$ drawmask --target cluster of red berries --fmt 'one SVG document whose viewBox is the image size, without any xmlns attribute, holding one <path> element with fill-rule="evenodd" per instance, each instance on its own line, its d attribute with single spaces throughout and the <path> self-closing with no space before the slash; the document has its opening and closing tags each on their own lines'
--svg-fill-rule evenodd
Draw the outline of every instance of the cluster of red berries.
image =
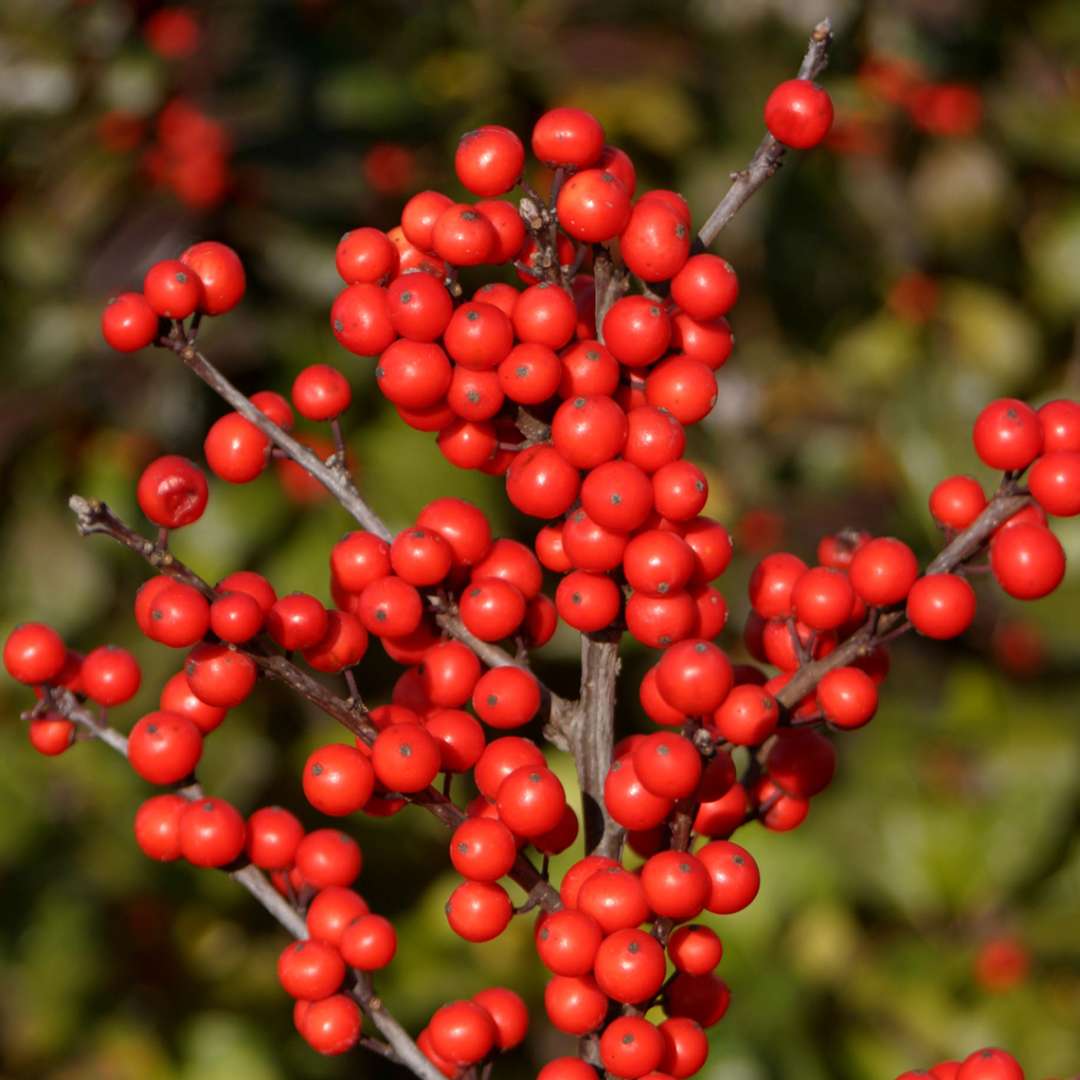
<svg viewBox="0 0 1080 1080">
<path fill-rule="evenodd" d="M 1024 1080 L 1024 1071 L 1014 1057 L 1002 1049 L 987 1047 L 974 1051 L 962 1061 L 951 1060 L 939 1063 L 928 1070 L 912 1070 L 902 1074 L 895 1080 Z"/>
<path fill-rule="evenodd" d="M 153 784 L 189 783 L 206 734 L 251 693 L 265 653 L 297 653 L 318 672 L 344 672 L 366 655 L 372 636 L 404 672 L 356 745 L 328 744 L 310 755 L 301 780 L 308 803 L 327 816 L 389 815 L 428 797 L 437 775 L 469 775 L 478 792 L 451 836 L 449 859 L 462 878 L 445 907 L 449 926 L 470 942 L 497 938 L 515 913 L 503 880 L 528 844 L 544 857 L 568 849 L 579 830 L 561 783 L 534 742 L 513 733 L 541 713 L 544 691 L 524 665 L 485 666 L 472 648 L 446 633 L 527 650 L 547 643 L 560 619 L 583 633 L 627 631 L 662 654 L 639 686 L 644 713 L 663 729 L 617 743 L 602 797 L 644 865 L 635 871 L 596 853 L 575 862 L 536 925 L 535 950 L 550 974 L 544 1004 L 553 1026 L 575 1036 L 597 1033 L 602 1067 L 625 1080 L 682 1080 L 698 1072 L 708 1053 L 705 1030 L 725 1016 L 731 993 L 715 972 L 724 951 L 716 931 L 693 920 L 742 911 L 759 891 L 757 863 L 730 835 L 753 818 L 775 831 L 796 828 L 835 774 L 835 751 L 822 730 L 856 729 L 871 720 L 889 661 L 884 647 L 825 675 L 791 708 L 782 691 L 808 662 L 828 656 L 872 617 L 904 615 L 926 637 L 956 637 L 974 618 L 974 592 L 962 573 L 921 573 L 914 552 L 898 539 L 846 533 L 822 539 L 813 568 L 791 552 L 766 556 L 752 573 L 745 643 L 758 665 L 734 665 L 714 641 L 726 623 L 727 603 L 713 584 L 732 558 L 728 531 L 702 514 L 708 494 L 704 473 L 684 458 L 685 428 L 708 415 L 733 340 L 725 317 L 739 294 L 736 276 L 725 260 L 693 250 L 687 204 L 671 191 L 634 196 L 634 165 L 587 112 L 555 108 L 535 125 L 531 148 L 556 173 L 550 206 L 527 189 L 522 212 L 498 198 L 522 179 L 525 149 L 514 133 L 493 125 L 465 135 L 454 159 L 460 181 L 482 201 L 461 205 L 434 191 L 414 196 L 390 233 L 362 227 L 341 239 L 336 263 L 346 285 L 330 313 L 335 337 L 354 354 L 376 356 L 378 385 L 408 425 L 437 433 L 440 450 L 454 464 L 504 477 L 510 503 L 543 523 L 532 547 L 493 535 L 483 512 L 455 497 L 435 499 L 394 539 L 356 530 L 330 551 L 331 610 L 310 594 L 279 595 L 261 575 L 238 571 L 211 590 L 163 575 L 144 584 L 136 598 L 136 621 L 150 640 L 191 651 L 155 711 L 136 723 L 127 746 L 133 767 Z M 287 811 L 266 807 L 245 820 L 222 800 L 160 795 L 143 806 L 139 842 L 152 856 L 229 867 L 244 855 L 307 909 L 311 940 L 286 949 L 279 974 L 297 1004 L 297 1027 L 321 1050 L 355 1041 L 360 1019 L 343 988 L 349 968 L 373 972 L 393 955 L 392 926 L 374 920 L 351 887 L 361 869 L 360 847 L 336 829 L 305 830 Z M 1036 412 L 1017 401 L 992 403 L 975 424 L 976 451 L 1015 488 L 1026 469 L 1036 502 L 999 527 L 990 545 L 992 570 L 1007 593 L 1034 599 L 1060 582 L 1065 559 L 1042 514 L 1080 513 L 1080 404 L 1056 401 Z M 244 294 L 244 269 L 231 249 L 209 242 L 150 269 L 142 294 L 124 294 L 105 309 L 105 340 L 128 352 L 176 331 L 188 316 L 227 312 Z M 436 1013 L 419 1044 L 448 1078 L 521 1040 L 525 1028 L 502 990 L 498 1001 L 455 1002 Z M 196 464 L 171 455 L 151 463 L 138 481 L 138 504 L 164 530 L 191 525 L 205 509 L 208 483 Z M 317 364 L 298 375 L 289 400 L 268 390 L 251 402 L 283 430 L 299 415 L 334 424 L 352 401 L 348 380 L 334 367 Z M 214 475 L 237 484 L 256 479 L 271 459 L 271 438 L 238 412 L 212 425 L 203 448 Z M 765 111 L 770 132 L 789 146 L 812 146 L 827 134 L 832 112 L 824 91 L 800 79 L 777 88 Z M 976 482 L 960 476 L 936 488 L 930 508 L 947 532 L 968 528 L 988 505 Z M 597 327 L 590 259 L 609 258 L 616 244 L 624 267 L 651 288 L 613 300 Z M 34 667 L 47 632 L 38 627 L 12 650 L 9 669 L 26 683 L 63 685 L 64 645 Z M 461 302 L 458 267 L 513 264 L 524 288 L 492 281 Z M 541 1080 L 596 1080 L 593 1067 L 574 1057 L 546 1064 Z M 751 747 L 756 767 L 739 780 L 731 751 Z M 544 569 L 560 576 L 552 599 L 544 593 Z M 659 1024 L 645 1016 L 656 1005 L 667 1015 Z"/>
<path fill-rule="evenodd" d="M 246 278 L 242 263 L 236 253 L 225 244 L 209 241 L 193 244 L 176 259 L 161 260 L 153 265 L 144 278 L 142 292 L 127 292 L 119 294 L 108 301 L 102 315 L 102 335 L 107 344 L 120 352 L 134 352 L 155 343 L 163 330 L 167 330 L 169 321 L 183 320 L 195 314 L 220 315 L 232 309 L 245 294 Z"/>
<path fill-rule="evenodd" d="M 980 127 L 983 114 L 983 96 L 976 86 L 966 83 L 931 80 L 920 65 L 910 60 L 885 54 L 873 54 L 860 65 L 858 79 L 860 86 L 871 96 L 906 111 L 915 127 L 931 135 L 958 137 L 972 134 Z"/>
<path fill-rule="evenodd" d="M 167 103 L 157 116 L 154 129 L 157 139 L 144 150 L 141 162 L 144 173 L 152 185 L 170 189 L 177 198 L 193 210 L 207 210 L 219 204 L 227 193 L 231 179 L 230 162 L 232 150 L 230 135 L 224 125 L 205 113 L 189 100 L 178 97 Z"/>
</svg>

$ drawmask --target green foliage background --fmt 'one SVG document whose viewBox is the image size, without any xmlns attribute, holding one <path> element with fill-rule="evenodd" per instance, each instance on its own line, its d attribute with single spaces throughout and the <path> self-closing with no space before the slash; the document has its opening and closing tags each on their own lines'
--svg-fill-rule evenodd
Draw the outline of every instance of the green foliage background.
<svg viewBox="0 0 1080 1080">
<path fill-rule="evenodd" d="M 70 492 L 99 496 L 136 521 L 132 484 L 143 462 L 164 449 L 195 456 L 220 404 L 162 354 L 123 357 L 104 350 L 96 327 L 104 298 L 139 283 L 148 264 L 206 236 L 234 243 L 248 262 L 250 293 L 238 312 L 205 328 L 206 350 L 246 389 L 287 389 L 296 371 L 317 360 L 341 364 L 359 397 L 347 426 L 366 495 L 398 527 L 435 494 L 458 491 L 528 538 L 527 524 L 508 518 L 497 480 L 450 470 L 427 437 L 403 428 L 374 391 L 370 366 L 338 350 L 326 326 L 338 234 L 363 222 L 390 227 L 410 188 L 455 185 L 450 164 L 458 133 L 487 121 L 527 127 L 549 103 L 586 103 L 639 164 L 639 183 L 683 190 L 701 220 L 761 136 L 761 107 L 770 86 L 794 73 L 810 25 L 831 12 L 839 35 L 827 83 L 843 117 L 860 117 L 876 135 L 869 153 L 818 152 L 788 164 L 717 245 L 742 277 L 735 355 L 720 376 L 720 403 L 693 443 L 712 480 L 713 512 L 737 531 L 742 552 L 724 581 L 736 629 L 745 613 L 744 578 L 764 546 L 784 544 L 811 558 L 818 535 L 847 524 L 899 534 L 928 556 L 939 542 L 924 497 L 946 471 L 980 472 L 968 440 L 973 415 L 993 395 L 1080 396 L 1080 7 L 1068 0 L 835 0 L 698 0 L 683 2 L 232 0 L 199 7 L 204 44 L 190 61 L 166 63 L 146 49 L 131 5 L 120 0 L 7 0 L 0 8 L 0 250 L 3 383 L 0 387 L 0 631 L 30 615 L 54 621 L 78 648 L 111 641 L 134 647 L 145 667 L 144 691 L 115 720 L 125 727 L 150 706 L 179 659 L 135 634 L 129 603 L 145 568 L 105 540 L 79 541 L 64 506 Z M 880 717 L 864 732 L 840 738 L 842 772 L 796 835 L 745 834 L 765 878 L 759 902 L 721 925 L 734 1004 L 715 1034 L 710 1080 L 879 1080 L 991 1042 L 1012 1047 L 1035 1078 L 1080 1072 L 1080 670 L 1080 529 L 1074 520 L 1057 529 L 1074 565 L 1066 585 L 1051 601 L 1023 608 L 984 586 L 976 629 L 953 647 L 900 644 Z M 0 1065 L 4 1076 L 64 1080 L 273 1080 L 391 1075 L 377 1059 L 319 1060 L 295 1036 L 273 967 L 284 937 L 223 875 L 149 864 L 135 848 L 129 823 L 147 787 L 105 748 L 82 743 L 56 762 L 35 756 L 17 717 L 27 698 L 5 681 L 0 739 Z M 366 852 L 361 891 L 399 926 L 401 953 L 379 989 L 414 1031 L 442 1000 L 500 982 L 519 988 L 537 1009 L 530 1046 L 504 1073 L 523 1076 L 564 1045 L 544 1025 L 527 919 L 493 945 L 465 948 L 445 926 L 446 837 L 427 816 L 408 812 L 389 822 L 350 822 Z M 326 549 L 349 524 L 334 506 L 297 507 L 271 474 L 243 489 L 214 485 L 209 513 L 176 546 L 209 579 L 248 566 L 327 599 Z M 180 91 L 230 129 L 234 188 L 219 210 L 195 213 L 145 182 L 134 155 L 106 151 L 94 133 L 109 109 L 149 116 Z M 203 782 L 245 809 L 273 800 L 302 812 L 297 776 L 307 751 L 339 734 L 328 722 L 265 686 L 207 744 Z M 867 56 L 884 52 L 920 62 L 932 78 L 973 82 L 985 97 L 985 122 L 968 138 L 929 137 L 855 78 Z M 1003 934 L 1021 939 L 1033 956 L 1030 977 L 1008 992 L 990 993 L 972 975 L 978 947 Z M 414 156 L 406 188 L 379 192 L 363 162 L 377 144 L 404 145 Z M 889 291 L 913 270 L 937 282 L 937 301 L 925 319 L 899 315 Z M 574 640 L 566 635 L 546 650 L 545 675 L 560 686 L 573 680 Z M 373 658 L 361 670 L 370 700 L 383 700 L 395 675 Z M 632 653 L 622 687 L 628 730 L 646 655 Z"/>
</svg>

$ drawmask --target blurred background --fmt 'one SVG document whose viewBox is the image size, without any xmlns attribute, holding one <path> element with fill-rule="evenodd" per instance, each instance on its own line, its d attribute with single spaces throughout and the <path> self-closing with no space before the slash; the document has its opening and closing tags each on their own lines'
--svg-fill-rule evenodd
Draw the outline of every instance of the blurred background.
<svg viewBox="0 0 1080 1080">
<path fill-rule="evenodd" d="M 701 221 L 762 136 L 761 107 L 772 85 L 795 74 L 811 26 L 830 13 L 838 36 L 826 81 L 839 116 L 828 147 L 790 161 L 715 245 L 740 272 L 736 352 L 721 374 L 719 407 L 693 436 L 693 455 L 711 474 L 712 512 L 735 532 L 740 554 L 725 579 L 735 651 L 752 561 L 782 544 L 810 559 L 822 532 L 849 525 L 898 534 L 928 557 L 940 543 L 924 502 L 933 483 L 950 472 L 982 473 L 969 443 L 971 420 L 991 396 L 1080 396 L 1080 6 L 1070 0 L 695 0 L 688 2 L 230 0 L 171 9 L 129 0 L 5 0 L 0 7 L 0 312 L 4 341 L 0 390 L 0 633 L 27 616 L 53 621 L 79 649 L 113 641 L 133 648 L 144 666 L 144 690 L 113 719 L 124 729 L 148 708 L 181 658 L 138 637 L 130 611 L 145 566 L 105 539 L 78 540 L 64 504 L 71 491 L 103 498 L 141 528 L 133 481 L 149 458 L 168 450 L 200 460 L 202 435 L 223 406 L 167 355 L 108 353 L 98 333 L 101 304 L 198 238 L 223 239 L 244 255 L 250 291 L 237 312 L 203 327 L 204 348 L 245 390 L 286 389 L 309 363 L 339 363 L 357 392 L 346 430 L 366 496 L 395 527 L 408 524 L 424 501 L 451 490 L 484 505 L 500 528 L 530 539 L 529 524 L 509 517 L 498 480 L 447 466 L 429 437 L 403 427 L 375 391 L 371 365 L 338 349 L 327 326 L 338 235 L 362 223 L 391 227 L 408 195 L 429 185 L 456 192 L 451 156 L 460 132 L 490 121 L 522 131 L 550 104 L 585 104 L 638 163 L 639 185 L 681 189 Z M 1052 599 L 1024 607 L 983 586 L 976 629 L 949 647 L 898 644 L 881 713 L 866 730 L 840 738 L 841 774 L 797 834 L 740 833 L 763 866 L 762 896 L 747 912 L 721 920 L 733 1007 L 713 1034 L 711 1080 L 877 1080 L 991 1043 L 1011 1047 L 1036 1079 L 1080 1072 L 1080 528 L 1064 521 L 1058 530 L 1074 568 Z M 36 756 L 17 717 L 28 701 L 4 679 L 0 768 L 0 1075 L 53 1080 L 269 1080 L 399 1076 L 376 1058 L 318 1059 L 295 1034 L 274 966 L 285 937 L 225 876 L 145 861 L 131 838 L 131 817 L 148 788 L 104 747 L 82 742 L 56 762 Z M 527 918 L 489 946 L 464 946 L 445 925 L 446 837 L 427 815 L 348 823 L 366 851 L 360 891 L 398 926 L 402 949 L 379 990 L 414 1032 L 442 1001 L 497 983 L 517 987 L 537 1010 L 529 1047 L 496 1075 L 524 1076 L 566 1045 L 545 1026 Z M 326 552 L 349 522 L 296 474 L 272 471 L 245 488 L 214 486 L 207 516 L 176 544 L 210 581 L 243 566 L 328 600 Z M 206 746 L 203 784 L 248 811 L 269 800 L 305 812 L 297 779 L 307 752 L 341 733 L 272 687 L 261 687 Z M 559 687 L 573 684 L 576 641 L 567 634 L 544 651 L 543 675 Z M 376 648 L 359 672 L 369 701 L 384 701 L 395 674 Z M 623 680 L 624 730 L 636 725 L 636 681 L 651 658 L 631 652 Z"/>
</svg>

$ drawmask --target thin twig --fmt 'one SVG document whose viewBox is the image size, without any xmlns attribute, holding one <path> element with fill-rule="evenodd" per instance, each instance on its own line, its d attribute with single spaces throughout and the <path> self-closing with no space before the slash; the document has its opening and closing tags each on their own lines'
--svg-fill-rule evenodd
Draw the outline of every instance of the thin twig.
<svg viewBox="0 0 1080 1080">
<path fill-rule="evenodd" d="M 731 186 L 699 231 L 698 242 L 702 249 L 709 247 L 746 201 L 777 172 L 787 149 L 770 134 L 766 134 L 745 169 L 733 174 Z M 808 48 L 798 72 L 798 78 L 812 80 L 819 76 L 827 66 L 829 49 L 832 39 L 831 21 L 826 18 L 815 27 L 811 35 Z"/>
<path fill-rule="evenodd" d="M 905 608 L 874 612 L 867 624 L 825 658 L 801 666 L 777 695 L 777 702 L 786 709 L 792 709 L 808 695 L 829 671 L 846 666 L 869 655 L 907 622 Z M 925 569 L 927 575 L 954 572 L 982 552 L 997 529 L 1003 523 L 1032 502 L 1031 495 L 1017 493 L 1013 486 L 1005 485 L 991 500 L 974 522 L 951 541 Z"/>
</svg>

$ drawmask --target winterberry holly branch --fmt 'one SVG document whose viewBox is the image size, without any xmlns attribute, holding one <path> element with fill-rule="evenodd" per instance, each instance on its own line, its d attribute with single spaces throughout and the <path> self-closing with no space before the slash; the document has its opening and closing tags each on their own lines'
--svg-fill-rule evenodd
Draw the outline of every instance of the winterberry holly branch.
<svg viewBox="0 0 1080 1080">
<path fill-rule="evenodd" d="M 705 222 L 698 235 L 701 246 L 707 249 L 740 209 L 780 168 L 788 146 L 799 148 L 798 141 L 788 141 L 787 145 L 779 141 L 770 130 L 763 138 L 747 166 L 731 176 L 732 185 Z M 809 46 L 798 73 L 797 80 L 812 82 L 822 74 L 827 66 L 829 49 L 832 41 L 831 21 L 826 19 L 816 25 L 811 35 Z M 827 98 L 815 100 L 815 105 L 822 108 Z M 788 84 L 782 84 L 773 95 L 781 93 Z"/>
<path fill-rule="evenodd" d="M 778 704 L 790 710 L 811 693 L 829 672 L 866 658 L 887 641 L 893 640 L 897 634 L 913 628 L 905 609 L 873 610 L 867 624 L 826 657 L 802 664 L 777 695 Z M 975 520 L 962 531 L 956 534 L 945 547 L 926 567 L 924 576 L 962 572 L 972 560 L 987 550 L 994 535 L 1001 526 L 1033 502 L 1030 493 L 1021 489 L 1016 480 L 1006 480 Z"/>
<path fill-rule="evenodd" d="M 352 699 L 341 699 L 266 642 L 247 641 L 242 651 L 233 646 L 234 655 L 246 655 L 268 677 L 281 682 L 343 726 L 367 746 L 374 745 L 378 731 L 369 720 L 370 714 L 364 705 Z M 80 535 L 104 534 L 138 554 L 164 575 L 195 589 L 210 601 L 218 598 L 218 591 L 176 556 L 135 531 L 114 514 L 105 503 L 75 495 L 69 501 Z M 526 857 L 518 855 L 507 874 L 526 892 L 528 898 L 548 911 L 560 907 L 558 895 Z M 445 794 L 429 786 L 405 796 L 406 800 L 422 807 L 451 829 L 456 829 L 466 820 L 465 815 Z M 79 721 L 97 734 L 91 713 L 79 716 Z M 114 730 L 102 727 L 109 738 Z M 125 740 L 121 749 L 126 754 Z"/>
<path fill-rule="evenodd" d="M 386 1039 L 385 1043 L 360 1035 L 358 1045 L 406 1067 L 423 1080 L 442 1080 L 442 1075 L 424 1055 L 372 988 L 370 974 L 351 969 L 346 979 L 351 983 L 346 992 Z M 302 909 L 281 894 L 258 867 L 245 861 L 242 851 L 238 852 L 223 868 L 230 878 L 245 888 L 266 911 L 297 941 L 304 942 L 311 936 Z M 127 758 L 129 739 L 81 704 L 71 691 L 53 688 L 46 693 L 39 704 L 44 707 L 40 711 L 62 716 Z M 160 799 L 178 799 L 197 806 L 205 806 L 211 815 L 218 811 L 215 800 L 207 799 L 200 784 L 193 778 L 187 778 L 172 796 L 161 796 Z M 30 712 L 25 719 L 32 719 L 35 714 Z M 243 841 L 242 825 L 238 834 Z"/>
<path fill-rule="evenodd" d="M 588 112 L 564 107 L 545 112 L 532 131 L 532 151 L 554 174 L 547 202 L 524 183 L 525 147 L 510 129 L 488 125 L 460 139 L 454 166 L 474 205 L 428 190 L 409 199 L 394 230 L 358 229 L 343 236 L 335 257 L 345 287 L 331 306 L 331 331 L 347 352 L 377 359 L 376 383 L 407 426 L 430 433 L 450 463 L 503 478 L 509 503 L 541 524 L 532 546 L 494 536 L 483 512 L 457 498 L 436 498 L 396 537 L 360 498 L 345 466 L 340 417 L 352 400 L 348 378 L 331 365 L 311 365 L 295 379 L 290 402 L 273 390 L 242 396 L 194 345 L 199 319 L 230 311 L 246 288 L 241 260 L 225 245 L 205 242 L 151 268 L 141 292 L 120 295 L 103 315 L 104 338 L 122 352 L 156 343 L 170 348 L 236 410 L 213 423 L 203 445 L 210 471 L 230 484 L 254 481 L 276 455 L 289 458 L 328 488 L 365 529 L 349 533 L 329 551 L 331 608 L 301 592 L 280 597 L 262 575 L 238 570 L 212 588 L 167 552 L 168 533 L 200 518 L 209 493 L 201 468 L 173 455 L 151 462 L 138 481 L 138 505 L 159 530 L 157 543 L 138 535 L 98 504 L 74 500 L 81 528 L 109 533 L 163 571 L 136 595 L 135 621 L 151 641 L 192 651 L 151 712 L 132 727 L 127 757 L 144 780 L 169 786 L 191 776 L 207 734 L 249 696 L 259 672 L 281 680 L 357 734 L 357 745 L 326 744 L 309 757 L 301 778 L 306 801 L 322 814 L 384 816 L 418 803 L 453 828 L 448 857 L 463 879 L 445 907 L 449 926 L 466 941 L 492 941 L 516 915 L 540 907 L 534 947 L 549 973 L 544 1008 L 553 1026 L 582 1040 L 578 1054 L 545 1064 L 538 1080 L 597 1080 L 594 1065 L 617 1077 L 692 1077 L 707 1060 L 706 1029 L 726 1015 L 731 993 L 717 973 L 723 942 L 696 917 L 737 913 L 754 901 L 761 880 L 752 854 L 729 837 L 751 819 L 776 832 L 796 828 L 835 773 L 835 749 L 825 734 L 869 723 L 887 667 L 885 643 L 907 626 L 940 640 L 961 634 L 974 618 L 975 594 L 961 571 L 988 542 L 994 579 L 1011 595 L 1034 600 L 1060 583 L 1065 557 L 1043 514 L 1080 514 L 1080 405 L 993 402 L 975 422 L 975 450 L 1007 479 L 990 510 L 977 481 L 952 476 L 931 495 L 933 517 L 959 535 L 921 576 L 914 553 L 899 539 L 848 533 L 822 539 L 813 568 L 789 551 L 766 556 L 752 573 L 745 645 L 757 664 L 734 664 L 718 644 L 728 607 L 715 585 L 733 556 L 727 529 L 702 514 L 709 496 L 706 475 L 685 457 L 686 429 L 709 414 L 733 340 L 726 318 L 740 291 L 732 266 L 699 249 L 780 163 L 781 146 L 807 148 L 825 139 L 832 116 L 828 95 L 806 77 L 779 85 L 765 104 L 767 138 L 694 244 L 687 202 L 670 190 L 636 193 L 634 164 Z M 242 823 L 255 864 L 278 872 L 285 893 L 317 890 L 306 915 L 328 969 L 387 950 L 354 934 L 360 850 L 343 832 L 303 829 L 293 816 L 264 807 Z M 138 690 L 139 666 L 127 651 L 102 647 L 79 659 L 48 626 L 24 624 L 7 639 L 5 665 L 28 686 L 60 686 L 111 709 Z M 439 1008 L 416 1045 L 444 1075 L 469 1080 L 525 1035 L 524 1003 L 498 988 Z M 549 740 L 573 753 L 584 798 L 585 851 L 556 888 L 546 880 L 547 860 L 575 842 L 579 821 L 537 744 L 512 732 L 539 718 Z M 295 1011 L 298 1031 L 323 1053 L 356 1040 L 338 1016 L 312 1020 L 336 988 L 289 957 L 279 973 L 285 990 L 312 1006 Z M 560 620 L 582 635 L 581 690 L 573 703 L 546 694 L 524 657 L 550 640 Z M 645 716 L 665 730 L 613 740 L 622 635 L 660 653 L 638 688 Z M 387 704 L 366 708 L 350 672 L 374 639 L 403 671 Z M 160 795 L 140 810 L 160 827 L 136 840 L 154 858 L 166 842 L 195 864 L 205 859 L 186 807 L 177 821 L 159 820 Z M 296 413 L 331 426 L 335 454 L 323 462 L 289 435 Z M 30 721 L 30 741 L 47 754 L 71 745 L 68 718 L 47 713 Z M 513 266 L 525 288 L 494 279 L 465 300 L 460 267 Z M 431 784 L 470 772 L 480 793 L 463 812 Z M 291 659 L 296 653 L 314 671 L 344 675 L 351 697 L 338 699 Z M 830 39 L 827 23 L 816 29 L 801 74 L 821 71 Z M 500 878 L 522 883 L 528 896 L 515 910 Z M 638 872 L 623 866 L 623 843 L 645 861 Z M 519 853 L 528 843 L 545 859 L 542 873 Z M 520 185 L 526 193 L 518 209 L 497 197 Z M 544 570 L 559 577 L 553 600 L 544 591 Z M 1032 505 L 1015 485 L 1028 468 Z M 273 850 L 287 832 L 288 859 Z M 749 758 L 740 778 L 732 752 Z"/>
</svg>

